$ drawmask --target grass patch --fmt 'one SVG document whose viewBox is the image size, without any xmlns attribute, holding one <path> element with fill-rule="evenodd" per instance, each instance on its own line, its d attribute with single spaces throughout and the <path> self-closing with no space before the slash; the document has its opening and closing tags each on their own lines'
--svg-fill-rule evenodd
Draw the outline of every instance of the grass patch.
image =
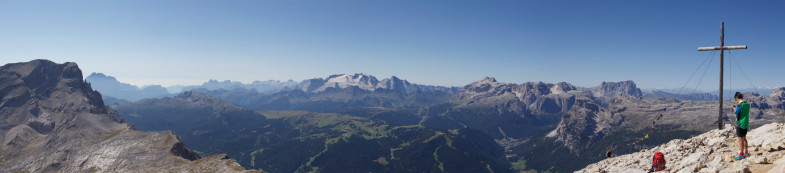
<svg viewBox="0 0 785 173">
<path fill-rule="evenodd" d="M 305 115 L 311 113 L 307 111 L 290 110 L 278 111 L 268 111 L 264 110 L 262 111 L 255 111 L 258 113 L 262 114 L 265 118 L 272 119 L 276 119 L 292 117 L 300 116 Z"/>
<path fill-rule="evenodd" d="M 437 138 L 442 135 L 443 135 L 443 132 L 436 132 L 435 134 L 422 142 L 423 143 L 427 143 Z"/>
<path fill-rule="evenodd" d="M 378 163 L 383 166 L 385 166 L 389 165 L 389 163 L 386 159 L 385 157 L 380 157 L 375 160 L 372 160 L 377 163 Z"/>
<path fill-rule="evenodd" d="M 526 161 L 524 157 L 519 157 L 517 161 L 513 163 L 512 164 L 514 170 L 519 171 L 524 171 L 526 167 Z"/>
<path fill-rule="evenodd" d="M 255 165 L 255 155 L 258 154 L 262 153 L 264 150 L 264 148 L 260 148 L 262 149 L 256 150 L 250 153 L 251 159 L 250 163 L 253 168 Z"/>
<path fill-rule="evenodd" d="M 444 163 L 442 162 L 438 159 L 438 154 L 437 154 L 440 148 L 444 146 L 444 145 L 437 147 L 435 151 L 433 153 L 434 159 L 438 164 L 438 168 L 442 171 L 440 172 L 444 172 Z"/>
<path fill-rule="evenodd" d="M 317 120 L 316 126 L 320 128 L 332 125 L 336 123 L 336 117 L 328 117 L 323 119 Z"/>
<path fill-rule="evenodd" d="M 201 157 L 203 158 L 207 156 L 206 153 L 196 150 L 190 150 L 197 154 Z"/>
<path fill-rule="evenodd" d="M 108 135 L 104 140 L 110 139 L 120 134 L 126 130 L 127 128 L 128 130 L 127 126 L 126 128 L 122 128 L 111 132 L 109 133 L 108 134 Z"/>
<path fill-rule="evenodd" d="M 448 146 L 451 148 L 456 148 L 451 144 L 453 144 L 453 140 L 446 135 L 442 135 L 446 141 Z"/>
</svg>

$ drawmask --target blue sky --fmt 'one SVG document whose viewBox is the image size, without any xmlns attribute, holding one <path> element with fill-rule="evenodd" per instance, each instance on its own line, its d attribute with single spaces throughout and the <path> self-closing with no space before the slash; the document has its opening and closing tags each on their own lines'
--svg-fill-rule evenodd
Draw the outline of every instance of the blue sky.
<svg viewBox="0 0 785 173">
<path fill-rule="evenodd" d="M 785 86 L 785 57 L 782 53 L 785 47 L 785 1 L 445 1 L 331 1 L 61 1 L 50 3 L 23 1 L 0 1 L 0 63 L 24 62 L 34 59 L 48 59 L 58 62 L 77 62 L 85 74 L 100 72 L 117 77 L 121 81 L 138 85 L 157 84 L 199 84 L 210 79 L 243 81 L 303 79 L 325 77 L 331 74 L 364 72 L 382 78 L 397 76 L 415 83 L 450 86 L 461 86 L 490 75 L 502 82 L 517 83 L 529 81 L 557 82 L 566 81 L 578 86 L 595 86 L 604 81 L 634 80 L 642 88 L 680 88 L 710 53 L 697 51 L 697 46 L 719 46 L 720 21 L 726 21 L 726 45 L 748 45 L 750 49 L 733 51 L 733 55 L 757 87 Z M 718 53 L 699 87 L 704 90 L 717 90 Z M 734 66 L 733 87 L 750 87 L 743 75 Z M 693 80 L 687 87 L 695 88 L 697 79 Z M 695 78 L 703 73 L 702 68 Z"/>
</svg>

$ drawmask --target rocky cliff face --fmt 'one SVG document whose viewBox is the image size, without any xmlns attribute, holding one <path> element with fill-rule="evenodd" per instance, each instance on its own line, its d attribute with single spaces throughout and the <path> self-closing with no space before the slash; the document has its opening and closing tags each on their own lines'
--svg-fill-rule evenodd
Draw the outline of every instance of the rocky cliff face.
<svg viewBox="0 0 785 173">
<path fill-rule="evenodd" d="M 642 91 L 638 88 L 634 82 L 630 80 L 626 81 L 616 82 L 604 82 L 599 86 L 591 89 L 595 96 L 598 97 L 605 96 L 603 97 L 624 96 L 642 97 L 643 95 Z"/>
<path fill-rule="evenodd" d="M 75 63 L 58 64 L 45 60 L 35 60 L 25 63 L 6 64 L 0 68 L 0 149 L 0 172 L 83 172 L 88 171 L 111 172 L 125 172 L 148 171 L 152 172 L 179 171 L 235 172 L 245 170 L 231 159 L 224 160 L 222 154 L 194 161 L 200 157 L 187 149 L 172 132 L 137 132 L 113 110 L 104 105 L 100 93 L 93 91 L 90 85 L 82 80 L 82 73 Z"/>
<path fill-rule="evenodd" d="M 400 79 L 396 76 L 392 76 L 391 78 L 384 79 L 377 84 L 378 86 L 377 85 L 378 88 L 395 90 L 404 93 L 409 93 L 417 91 L 417 90 L 416 86 L 412 84 L 405 80 Z"/>
<path fill-rule="evenodd" d="M 577 98 L 590 97 L 590 93 L 576 90 L 574 86 L 564 82 L 555 84 L 536 82 L 530 82 L 519 84 L 504 83 L 498 82 L 493 77 L 487 77 L 467 85 L 450 99 L 451 107 L 443 113 L 430 117 L 424 122 L 426 126 L 449 129 L 467 127 L 481 130 L 498 139 L 505 138 L 524 138 L 540 134 L 549 130 L 557 123 L 561 115 L 570 108 Z"/>
<path fill-rule="evenodd" d="M 621 123 L 620 118 L 588 99 L 582 98 L 583 99 L 578 99 L 569 111 L 563 115 L 559 123 L 555 129 L 546 135 L 547 138 L 551 138 L 556 142 L 567 148 L 573 153 L 578 153 L 582 147 L 587 147 L 593 142 L 601 138 L 608 133 L 609 133 L 612 126 L 617 126 Z"/>
<path fill-rule="evenodd" d="M 762 99 L 762 103 L 763 103 L 767 104 L 764 106 L 774 108 L 785 109 L 785 87 L 781 87 L 776 89 L 767 96 L 766 98 Z"/>
<path fill-rule="evenodd" d="M 507 109 L 502 111 L 510 111 L 520 113 L 527 109 L 535 112 L 535 114 L 540 113 L 556 113 L 566 111 L 575 99 L 576 96 L 585 96 L 585 94 L 577 90 L 573 85 L 564 82 L 553 84 L 538 82 L 528 82 L 521 84 L 500 83 L 491 77 L 487 77 L 465 86 L 463 90 L 456 95 L 451 101 L 459 106 L 467 107 L 484 106 L 492 106 L 501 104 L 506 106 L 494 106 Z"/>
<path fill-rule="evenodd" d="M 785 125 L 781 123 L 772 123 L 750 130 L 747 135 L 750 157 L 738 161 L 731 159 L 739 150 L 738 142 L 734 133 L 734 128 L 727 124 L 723 130 L 713 130 L 689 139 L 677 139 L 651 149 L 603 160 L 599 162 L 592 164 L 577 172 L 581 173 L 586 172 L 647 172 L 651 166 L 653 154 L 661 151 L 666 157 L 666 172 L 781 172 L 785 167 L 785 159 L 783 155 L 785 151 L 785 135 L 782 134 L 785 129 Z"/>
</svg>

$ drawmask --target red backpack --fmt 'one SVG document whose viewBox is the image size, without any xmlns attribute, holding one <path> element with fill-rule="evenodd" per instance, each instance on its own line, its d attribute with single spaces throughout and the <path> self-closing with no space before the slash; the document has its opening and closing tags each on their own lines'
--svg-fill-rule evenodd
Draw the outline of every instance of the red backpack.
<svg viewBox="0 0 785 173">
<path fill-rule="evenodd" d="M 665 158 L 663 153 L 659 152 L 655 153 L 652 164 L 652 171 L 660 171 L 664 169 L 665 169 L 665 162 L 666 164 Z"/>
</svg>

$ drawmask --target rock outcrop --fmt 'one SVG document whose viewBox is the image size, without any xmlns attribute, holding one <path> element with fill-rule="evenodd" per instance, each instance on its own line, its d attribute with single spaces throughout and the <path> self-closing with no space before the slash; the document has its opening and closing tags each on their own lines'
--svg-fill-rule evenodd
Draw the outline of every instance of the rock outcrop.
<svg viewBox="0 0 785 173">
<path fill-rule="evenodd" d="M 662 152 L 666 159 L 666 172 L 774 172 L 779 172 L 785 169 L 785 147 L 785 124 L 779 123 L 770 123 L 751 130 L 747 135 L 750 157 L 740 160 L 733 160 L 732 157 L 739 152 L 738 142 L 735 136 L 733 127 L 727 124 L 723 130 L 713 130 L 686 140 L 680 139 L 673 140 L 665 144 L 647 150 L 603 160 L 599 162 L 592 164 L 577 172 L 581 173 L 588 172 L 647 172 L 651 166 L 652 158 L 655 152 Z"/>
<path fill-rule="evenodd" d="M 436 128 L 450 129 L 467 127 L 481 130 L 496 138 L 512 138 L 517 139 L 530 137 L 550 130 L 559 120 L 561 114 L 567 112 L 576 100 L 580 98 L 590 100 L 591 93 L 583 91 L 579 91 L 572 85 L 564 82 L 558 83 L 528 82 L 520 84 L 502 83 L 491 77 L 485 77 L 466 86 L 452 97 L 449 102 L 451 106 L 446 112 L 429 118 L 422 124 Z"/>
<path fill-rule="evenodd" d="M 590 100 L 585 98 L 582 98 L 577 100 L 570 110 L 562 116 L 562 118 L 556 128 L 545 136 L 552 139 L 557 143 L 561 144 L 572 152 L 577 154 L 580 151 L 581 147 L 586 147 L 596 140 L 601 138 L 609 132 L 611 126 L 618 126 L 620 122 L 620 118 L 616 118 L 612 113 Z M 608 125 L 611 122 L 615 123 Z M 603 123 L 606 125 L 599 125 Z"/>
<path fill-rule="evenodd" d="M 0 172 L 159 172 L 239 172 L 245 170 L 231 159 L 224 159 L 223 155 L 216 155 L 201 159 L 193 152 L 187 149 L 173 132 L 144 132 L 136 131 L 113 110 L 104 105 L 100 93 L 93 91 L 89 83 L 83 81 L 82 72 L 75 63 L 57 64 L 47 60 L 35 60 L 25 63 L 6 64 L 0 68 Z"/>
<path fill-rule="evenodd" d="M 591 89 L 595 96 L 598 97 L 605 96 L 603 97 L 625 96 L 642 97 L 643 95 L 642 91 L 638 88 L 634 82 L 630 80 L 626 81 L 616 82 L 604 82 L 599 86 Z"/>
<path fill-rule="evenodd" d="M 566 112 L 574 102 L 576 97 L 588 96 L 583 92 L 577 91 L 576 87 L 568 83 L 564 82 L 554 84 L 539 82 L 528 82 L 520 84 L 514 84 L 497 82 L 495 79 L 489 76 L 465 86 L 451 101 L 456 105 L 464 107 L 474 107 L 478 106 L 482 107 L 493 106 L 499 108 L 508 109 L 498 111 L 508 111 L 521 113 L 525 110 L 531 110 L 534 114 L 547 113 L 553 113 Z"/>
</svg>

